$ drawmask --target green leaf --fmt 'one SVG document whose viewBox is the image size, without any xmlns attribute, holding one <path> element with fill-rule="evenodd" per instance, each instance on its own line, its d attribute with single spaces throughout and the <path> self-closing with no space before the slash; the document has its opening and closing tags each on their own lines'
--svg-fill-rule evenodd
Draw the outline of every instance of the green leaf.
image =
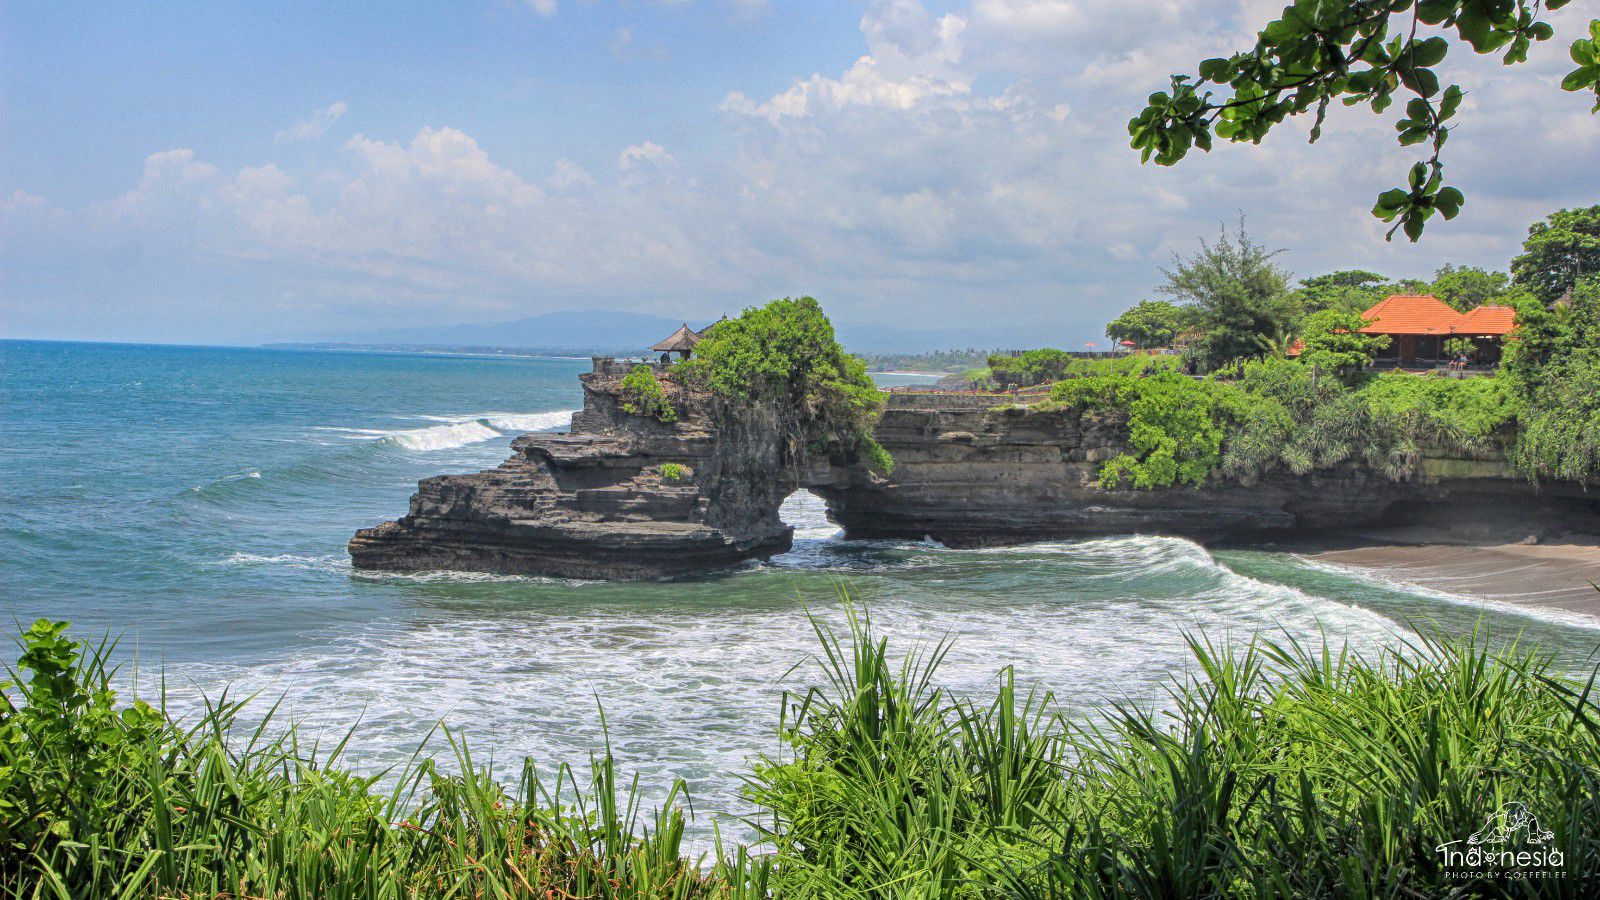
<svg viewBox="0 0 1600 900">
<path fill-rule="evenodd" d="M 1231 69 L 1229 60 L 1224 58 L 1213 58 L 1202 61 L 1199 65 L 1198 71 L 1200 78 L 1220 84 L 1226 83 Z"/>
<path fill-rule="evenodd" d="M 1526 62 L 1528 49 L 1530 45 L 1530 39 L 1524 35 L 1519 35 L 1512 41 L 1512 46 L 1505 56 L 1504 63 L 1509 65 Z"/>
<path fill-rule="evenodd" d="M 1430 97 L 1439 91 L 1439 83 L 1437 75 L 1431 69 L 1411 69 L 1401 71 L 1400 76 L 1403 83 L 1424 97 Z"/>
<path fill-rule="evenodd" d="M 1434 198 L 1434 205 L 1447 220 L 1452 219 L 1457 215 L 1464 202 L 1464 196 L 1461 191 L 1453 187 L 1443 187 Z"/>
<path fill-rule="evenodd" d="M 1436 25 L 1445 21 L 1455 10 L 1460 0 L 1420 0 L 1416 7 L 1418 18 L 1427 24 Z"/>
<path fill-rule="evenodd" d="M 1420 237 L 1424 229 L 1424 218 L 1420 215 L 1408 215 L 1404 221 L 1403 229 L 1408 238 L 1415 243 Z"/>
<path fill-rule="evenodd" d="M 1380 194 L 1374 209 L 1374 214 L 1381 216 L 1386 213 L 1391 215 L 1395 211 L 1403 208 L 1409 201 L 1409 193 L 1401 188 L 1393 188 Z"/>
<path fill-rule="evenodd" d="M 1597 83 L 1600 79 L 1600 67 L 1589 66 L 1574 70 L 1565 77 L 1561 84 L 1562 89 L 1568 91 L 1579 91 Z"/>
<path fill-rule="evenodd" d="M 1438 119 L 1442 121 L 1452 118 L 1463 99 L 1464 93 L 1458 85 L 1450 85 L 1443 93 L 1439 106 Z"/>
<path fill-rule="evenodd" d="M 1432 37 L 1412 44 L 1411 53 L 1413 65 L 1420 67 L 1431 67 L 1436 65 L 1444 59 L 1448 51 L 1448 41 L 1441 37 Z"/>
</svg>

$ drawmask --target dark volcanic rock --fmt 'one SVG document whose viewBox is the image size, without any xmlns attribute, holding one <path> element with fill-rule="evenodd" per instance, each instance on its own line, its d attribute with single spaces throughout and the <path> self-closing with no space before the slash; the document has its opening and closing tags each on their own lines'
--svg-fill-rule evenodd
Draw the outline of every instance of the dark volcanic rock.
<svg viewBox="0 0 1600 900">
<path fill-rule="evenodd" d="M 460 570 L 595 579 L 642 579 L 709 571 L 788 550 L 793 530 L 778 519 L 778 505 L 796 487 L 797 453 L 773 412 L 756 406 L 728 404 L 668 387 L 681 412 L 673 426 L 625 413 L 617 396 L 623 370 L 597 360 L 596 372 L 584 375 L 585 406 L 574 418 L 572 434 L 527 434 L 513 441 L 513 456 L 496 469 L 467 475 L 443 476 L 422 480 L 406 517 L 358 532 L 348 546 L 356 568 L 394 570 Z M 662 476 L 663 463 L 680 465 L 686 474 L 676 482 Z"/>
<path fill-rule="evenodd" d="M 603 579 L 640 579 L 705 572 L 788 550 L 792 531 L 777 516 L 781 501 L 800 486 L 817 491 L 849 538 L 931 538 L 957 548 L 1066 537 L 1155 532 L 1218 540 L 1296 531 L 1340 529 L 1397 518 L 1412 510 L 1444 506 L 1486 517 L 1545 504 L 1550 515 L 1581 517 L 1590 531 L 1600 524 L 1593 495 L 1573 483 L 1535 487 L 1510 475 L 1500 460 L 1427 459 L 1419 478 L 1398 484 L 1362 467 L 1348 466 L 1297 476 L 1282 472 L 1249 484 L 1216 480 L 1203 487 L 1109 491 L 1094 484 L 1099 465 L 1124 451 L 1128 433 L 1121 417 L 1068 409 L 1045 412 L 993 407 L 994 397 L 974 394 L 895 394 L 874 433 L 897 461 L 890 477 L 850 459 L 809 459 L 795 428 L 771 408 L 725 402 L 668 385 L 681 417 L 671 426 L 625 412 L 617 396 L 626 367 L 597 359 L 595 372 L 582 376 L 586 401 L 569 434 L 529 434 L 513 442 L 514 455 L 495 470 L 423 480 L 406 517 L 357 532 L 349 547 L 357 568 L 401 570 L 445 569 Z M 663 463 L 676 463 L 688 473 L 678 482 L 662 478 Z"/>
<path fill-rule="evenodd" d="M 1128 436 L 1121 417 L 1073 410 L 1039 411 L 993 406 L 995 399 L 980 395 L 896 394 L 874 433 L 897 461 L 891 479 L 852 468 L 836 469 L 812 487 L 827 500 L 830 517 L 844 528 L 847 538 L 931 538 L 952 547 L 995 545 L 1053 538 L 1135 533 L 1175 534 L 1208 541 L 1262 536 L 1277 532 L 1339 529 L 1393 519 L 1411 506 L 1464 497 L 1481 497 L 1488 515 L 1508 502 L 1521 506 L 1583 494 L 1578 485 L 1547 484 L 1540 491 L 1514 477 L 1500 461 L 1426 459 L 1422 478 L 1397 484 L 1366 468 L 1347 466 L 1297 476 L 1285 471 L 1249 484 L 1216 480 L 1204 486 L 1145 490 L 1107 490 L 1094 484 L 1099 465 L 1124 451 Z M 1576 504 L 1596 523 L 1591 505 Z"/>
</svg>

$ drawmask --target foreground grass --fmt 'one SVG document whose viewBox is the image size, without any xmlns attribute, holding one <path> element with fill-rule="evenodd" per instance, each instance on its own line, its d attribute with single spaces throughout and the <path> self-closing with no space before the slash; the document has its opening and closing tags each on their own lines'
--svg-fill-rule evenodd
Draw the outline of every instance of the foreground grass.
<svg viewBox="0 0 1600 900">
<path fill-rule="evenodd" d="M 1432 640 L 1366 661 L 1323 647 L 1258 642 L 1236 651 L 1192 641 L 1196 677 L 1175 682 L 1168 715 L 1122 706 L 1088 728 L 1060 719 L 1048 694 L 1019 694 L 1008 669 L 986 704 L 950 698 L 935 681 L 943 644 L 895 661 L 865 619 L 852 615 L 842 636 L 818 624 L 823 682 L 783 704 L 781 753 L 756 762 L 746 779 L 761 841 L 686 857 L 680 783 L 662 809 L 647 811 L 604 753 L 583 774 L 563 767 L 544 776 L 527 763 L 508 784 L 452 739 L 449 772 L 421 756 L 397 772 L 357 775 L 341 764 L 342 747 L 303 746 L 294 728 L 243 727 L 238 703 L 223 697 L 199 721 L 181 725 L 147 704 L 116 705 L 106 644 L 86 648 L 65 636 L 66 624 L 39 621 L 25 635 L 0 712 L 0 895 L 16 897 L 523 898 L 965 897 L 1600 896 L 1600 709 L 1588 684 L 1557 678 L 1548 659 L 1515 647 L 1493 652 L 1483 639 Z M 1561 858 L 1527 877 L 1449 867 L 1437 847 L 1481 832 L 1489 815 L 1514 800 L 1532 813 Z"/>
</svg>

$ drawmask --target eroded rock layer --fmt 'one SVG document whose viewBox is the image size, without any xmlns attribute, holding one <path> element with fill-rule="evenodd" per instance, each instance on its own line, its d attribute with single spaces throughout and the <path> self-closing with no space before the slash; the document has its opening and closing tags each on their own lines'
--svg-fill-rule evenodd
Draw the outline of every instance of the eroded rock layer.
<svg viewBox="0 0 1600 900">
<path fill-rule="evenodd" d="M 602 579 L 641 579 L 712 571 L 787 550 L 793 532 L 777 515 L 781 501 L 800 486 L 819 492 L 848 538 L 930 538 L 957 548 L 1056 538 L 1136 533 L 1174 534 L 1212 541 L 1298 531 L 1345 529 L 1448 508 L 1452 517 L 1528 515 L 1590 531 L 1600 530 L 1595 493 L 1573 484 L 1529 485 L 1496 460 L 1427 459 L 1420 477 L 1400 484 L 1356 465 L 1298 475 L 1279 473 L 1249 484 L 1219 480 L 1202 487 L 1109 491 L 1094 483 L 1100 464 L 1125 451 L 1126 422 L 1114 415 L 1067 409 L 1042 412 L 998 406 L 994 397 L 950 394 L 895 394 L 874 433 L 897 463 L 888 477 L 851 458 L 810 459 L 796 430 L 775 410 L 751 404 L 733 404 L 668 386 L 680 418 L 670 425 L 626 412 L 619 396 L 624 368 L 597 359 L 595 372 L 584 375 L 585 404 L 569 434 L 529 434 L 514 440 L 512 457 L 495 470 L 423 480 L 406 517 L 358 532 L 349 549 L 358 568 L 414 571 L 444 569 Z"/>
<path fill-rule="evenodd" d="M 594 579 L 643 579 L 709 571 L 787 550 L 793 531 L 778 518 L 778 506 L 795 488 L 795 447 L 771 411 L 750 405 L 735 406 L 668 387 L 681 413 L 671 425 L 624 411 L 619 386 L 624 371 L 598 359 L 595 371 L 582 376 L 586 401 L 569 434 L 527 434 L 513 441 L 513 455 L 496 469 L 465 475 L 440 476 L 422 481 L 405 517 L 357 532 L 348 547 L 356 568 L 402 571 L 457 570 Z"/>
<path fill-rule="evenodd" d="M 1333 530 L 1404 518 L 1409 507 L 1433 506 L 1453 498 L 1480 497 L 1490 512 L 1575 501 L 1566 508 L 1598 525 L 1589 496 L 1577 485 L 1547 484 L 1539 488 L 1511 475 L 1501 460 L 1426 459 L 1421 477 L 1398 484 L 1373 471 L 1353 465 L 1299 475 L 1280 473 L 1246 484 L 1218 480 L 1205 486 L 1142 490 L 1106 490 L 1094 482 L 1101 464 L 1126 450 L 1127 428 L 1119 416 L 1071 410 L 1040 413 L 995 405 L 992 399 L 967 395 L 896 394 L 874 433 L 897 461 L 891 479 L 852 469 L 833 469 L 831 481 L 812 486 L 827 500 L 830 515 L 850 538 L 931 538 L 952 547 L 995 545 L 1051 538 L 1136 533 L 1174 534 L 1204 540 L 1255 537 L 1276 532 Z"/>
</svg>

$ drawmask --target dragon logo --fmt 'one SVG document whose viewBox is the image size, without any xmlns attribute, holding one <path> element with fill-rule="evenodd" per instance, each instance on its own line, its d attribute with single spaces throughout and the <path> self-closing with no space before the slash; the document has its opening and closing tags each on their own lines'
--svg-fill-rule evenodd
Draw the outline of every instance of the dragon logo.
<svg viewBox="0 0 1600 900">
<path fill-rule="evenodd" d="M 1527 844 L 1542 845 L 1554 839 L 1553 831 L 1542 828 L 1537 819 L 1522 802 L 1512 801 L 1504 804 L 1488 817 L 1481 829 L 1468 838 L 1468 845 L 1493 844 L 1503 844 L 1512 840 L 1520 833 Z"/>
</svg>

